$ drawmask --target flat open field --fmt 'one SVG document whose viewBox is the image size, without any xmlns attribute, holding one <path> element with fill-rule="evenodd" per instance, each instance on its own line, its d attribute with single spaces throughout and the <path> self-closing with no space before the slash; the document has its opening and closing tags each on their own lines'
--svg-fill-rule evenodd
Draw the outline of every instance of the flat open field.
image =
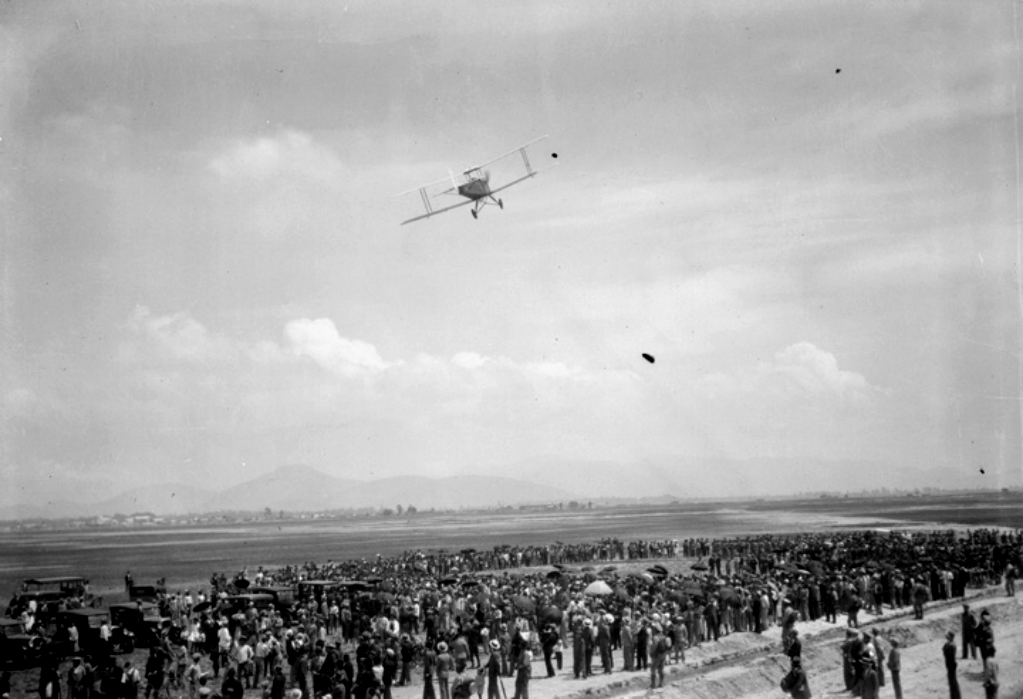
<svg viewBox="0 0 1023 699">
<path fill-rule="evenodd" d="M 773 532 L 815 531 L 856 527 L 915 527 L 940 528 L 955 523 L 972 526 L 1023 526 L 1023 505 L 1017 495 L 1010 498 L 974 495 L 919 499 L 835 499 L 777 502 L 711 503 L 603 508 L 580 512 L 534 513 L 507 512 L 421 515 L 411 518 L 378 518 L 278 521 L 193 527 L 36 531 L 0 534 L 0 595 L 10 595 L 26 577 L 78 574 L 89 578 L 98 593 L 122 590 L 124 571 L 131 570 L 137 583 L 147 583 L 164 576 L 172 588 L 201 583 L 214 571 L 231 573 L 249 567 L 396 554 L 406 550 L 487 548 L 500 544 L 534 544 L 593 541 L 606 536 L 628 540 L 734 536 Z"/>
</svg>

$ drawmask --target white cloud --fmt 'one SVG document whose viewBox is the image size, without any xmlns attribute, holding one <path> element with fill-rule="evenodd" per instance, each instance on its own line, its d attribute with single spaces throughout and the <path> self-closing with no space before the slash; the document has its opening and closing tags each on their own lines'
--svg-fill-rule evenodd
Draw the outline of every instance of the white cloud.
<svg viewBox="0 0 1023 699">
<path fill-rule="evenodd" d="M 237 346 L 227 338 L 209 333 L 205 326 L 194 319 L 186 311 L 157 317 L 147 307 L 138 306 L 129 321 L 129 327 L 134 336 L 131 341 L 122 347 L 122 355 L 126 352 L 129 357 L 152 359 L 157 358 L 180 360 L 193 362 L 229 359 L 237 354 Z M 145 346 L 138 346 L 138 339 L 144 340 Z"/>
<path fill-rule="evenodd" d="M 733 398 L 737 396 L 754 396 L 767 400 L 803 400 L 817 398 L 821 399 L 858 400 L 873 394 L 890 394 L 889 390 L 870 384 L 862 374 L 839 368 L 836 356 L 805 341 L 790 345 L 775 354 L 772 361 L 762 363 L 754 367 L 745 367 L 729 373 L 713 373 L 696 383 L 704 393 L 714 398 Z"/>
<path fill-rule="evenodd" d="M 348 339 L 340 336 L 333 322 L 325 317 L 313 320 L 304 318 L 291 321 L 285 326 L 285 335 L 289 344 L 289 349 L 295 356 L 308 357 L 327 370 L 344 377 L 353 377 L 378 373 L 394 365 L 385 361 L 373 345 L 364 341 Z"/>
<path fill-rule="evenodd" d="M 235 141 L 210 160 L 208 169 L 225 180 L 239 180 L 264 181 L 277 176 L 297 176 L 318 180 L 331 180 L 341 172 L 343 166 L 333 154 L 323 146 L 314 142 L 309 135 L 297 130 L 287 129 L 275 136 Z"/>
</svg>

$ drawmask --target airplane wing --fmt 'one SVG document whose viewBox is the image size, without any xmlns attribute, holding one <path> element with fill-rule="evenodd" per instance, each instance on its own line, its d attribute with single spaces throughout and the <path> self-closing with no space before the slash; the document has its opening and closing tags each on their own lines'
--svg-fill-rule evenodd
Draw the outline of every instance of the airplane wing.
<svg viewBox="0 0 1023 699">
<path fill-rule="evenodd" d="M 484 167 L 516 153 L 521 152 L 526 163 L 527 170 L 531 169 L 525 155 L 525 148 L 545 139 L 549 136 L 544 135 L 492 159 L 464 170 L 462 174 L 467 174 L 476 170 L 482 169 Z"/>
<path fill-rule="evenodd" d="M 512 181 L 490 190 L 490 194 L 495 194 L 523 181 L 534 177 L 540 173 L 553 167 L 556 165 L 549 165 L 551 166 L 537 170 L 532 170 L 527 174 Z"/>
<path fill-rule="evenodd" d="M 438 214 L 443 213 L 456 208 L 474 203 L 470 198 L 455 204 L 438 209 L 428 209 L 428 213 L 427 213 L 402 221 L 400 225 L 404 225 L 416 221 L 428 218 Z"/>
</svg>

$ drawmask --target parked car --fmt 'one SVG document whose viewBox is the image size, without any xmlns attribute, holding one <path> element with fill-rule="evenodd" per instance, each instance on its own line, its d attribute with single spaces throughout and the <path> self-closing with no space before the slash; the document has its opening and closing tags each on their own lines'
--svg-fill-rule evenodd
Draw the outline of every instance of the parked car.
<svg viewBox="0 0 1023 699">
<path fill-rule="evenodd" d="M 162 629 L 170 626 L 171 622 L 170 618 L 160 616 L 159 606 L 151 602 L 129 602 L 109 605 L 111 625 L 125 629 L 133 635 L 135 647 L 141 647 L 150 648 L 160 643 Z"/>
<path fill-rule="evenodd" d="M 70 642 L 55 642 L 40 635 L 27 632 L 23 622 L 16 619 L 0 619 L 0 666 L 22 669 L 40 665 L 43 659 L 48 658 L 62 659 L 70 654 L 72 649 Z"/>
<path fill-rule="evenodd" d="M 101 609 L 78 609 L 59 612 L 56 621 L 59 630 L 73 625 L 78 631 L 80 651 L 86 654 L 105 655 L 129 653 L 135 649 L 134 634 L 129 630 L 112 623 L 110 611 Z M 109 643 L 104 643 L 101 637 L 101 629 L 105 623 L 110 631 Z"/>
</svg>

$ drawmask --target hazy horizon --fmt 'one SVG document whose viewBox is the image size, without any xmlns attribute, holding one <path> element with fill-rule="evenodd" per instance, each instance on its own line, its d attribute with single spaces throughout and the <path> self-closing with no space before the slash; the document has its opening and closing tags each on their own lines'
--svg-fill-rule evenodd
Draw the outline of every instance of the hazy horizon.
<svg viewBox="0 0 1023 699">
<path fill-rule="evenodd" d="M 0 243 L 4 341 L 0 347 L 0 469 L 7 484 L 0 507 L 52 496 L 84 497 L 167 481 L 219 490 L 287 464 L 305 464 L 340 478 L 493 474 L 520 463 L 608 463 L 609 487 L 636 488 L 635 472 L 670 480 L 666 464 L 747 461 L 799 465 L 723 484 L 715 472 L 685 473 L 695 487 L 743 493 L 769 485 L 799 490 L 810 475 L 846 490 L 872 486 L 857 469 L 825 464 L 870 463 L 925 486 L 943 477 L 979 488 L 1021 485 L 1021 349 L 1018 11 L 1011 3 L 659 2 L 620 4 L 509 2 L 463 12 L 447 3 L 103 2 L 7 3 L 0 18 L 6 60 L 0 67 Z M 503 193 L 504 211 L 488 207 L 473 221 L 466 208 L 399 228 L 418 202 L 393 195 L 546 134 L 530 155 L 535 165 L 560 165 Z"/>
</svg>

